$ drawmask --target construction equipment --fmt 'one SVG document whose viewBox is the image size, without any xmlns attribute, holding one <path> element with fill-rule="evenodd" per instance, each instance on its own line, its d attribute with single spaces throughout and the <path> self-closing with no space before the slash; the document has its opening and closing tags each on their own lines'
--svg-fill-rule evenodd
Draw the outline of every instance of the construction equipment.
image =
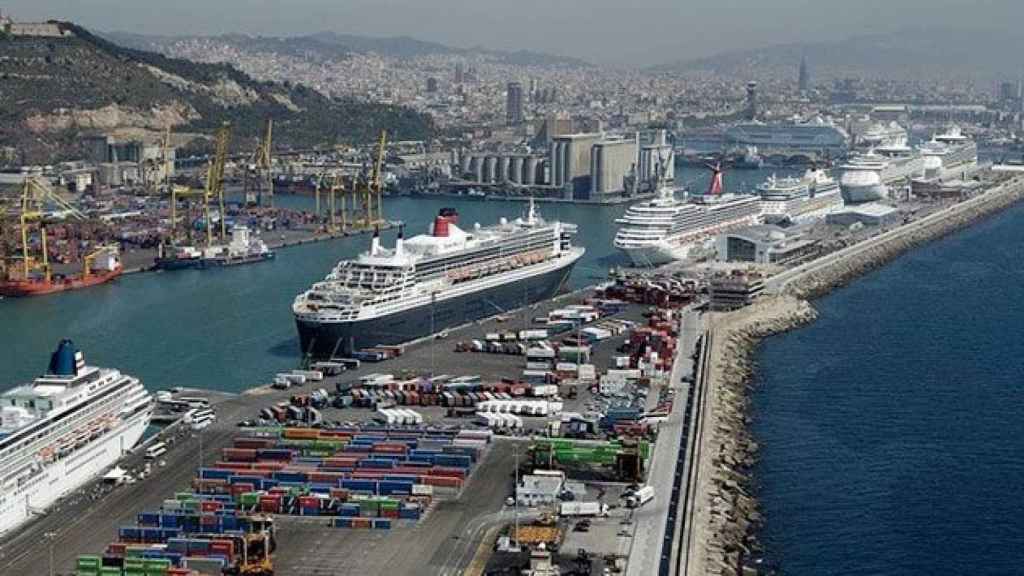
<svg viewBox="0 0 1024 576">
<path fill-rule="evenodd" d="M 322 214 L 321 192 L 325 189 L 327 194 L 328 226 L 329 232 L 334 233 L 340 231 L 344 232 L 352 219 L 348 211 L 348 204 L 346 200 L 347 191 L 344 185 L 342 175 L 335 172 L 328 174 L 322 174 L 317 178 L 315 191 L 316 199 L 316 213 L 319 218 Z"/>
<path fill-rule="evenodd" d="M 231 124 L 225 121 L 217 131 L 215 139 L 215 152 L 213 160 L 209 163 L 205 190 L 207 206 L 215 196 L 218 201 L 220 217 L 220 236 L 221 240 L 227 239 L 224 197 L 224 173 L 231 133 Z M 212 244 L 212 225 L 209 219 L 209 213 L 207 209 L 206 227 L 207 231 L 207 245 Z"/>
<path fill-rule="evenodd" d="M 46 282 L 51 282 L 52 272 L 48 256 L 46 221 L 46 203 L 52 203 L 62 210 L 66 216 L 79 220 L 85 220 L 86 216 L 58 195 L 43 178 L 33 176 L 25 180 L 22 191 L 20 215 L 20 230 L 22 249 L 21 259 L 23 279 L 29 279 L 35 271 L 41 270 Z M 41 264 L 30 254 L 29 241 L 31 222 L 39 221 L 39 227 L 42 258 Z"/>
<path fill-rule="evenodd" d="M 247 167 L 244 184 L 245 200 L 248 205 L 273 206 L 273 182 L 271 170 L 272 162 L 271 156 L 273 120 L 268 118 L 265 132 L 251 158 Z"/>
</svg>

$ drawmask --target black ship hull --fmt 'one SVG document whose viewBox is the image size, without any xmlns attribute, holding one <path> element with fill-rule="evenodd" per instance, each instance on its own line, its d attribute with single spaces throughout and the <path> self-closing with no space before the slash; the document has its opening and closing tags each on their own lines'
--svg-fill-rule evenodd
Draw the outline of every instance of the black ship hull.
<svg viewBox="0 0 1024 576">
<path fill-rule="evenodd" d="M 396 345 L 440 332 L 446 329 L 521 307 L 526 303 L 531 304 L 553 297 L 558 294 L 568 279 L 575 264 L 575 260 L 567 266 L 513 283 L 497 286 L 462 296 L 440 301 L 371 320 L 341 323 L 319 323 L 296 319 L 302 353 L 316 359 L 348 356 L 357 350 L 379 345 Z"/>
</svg>

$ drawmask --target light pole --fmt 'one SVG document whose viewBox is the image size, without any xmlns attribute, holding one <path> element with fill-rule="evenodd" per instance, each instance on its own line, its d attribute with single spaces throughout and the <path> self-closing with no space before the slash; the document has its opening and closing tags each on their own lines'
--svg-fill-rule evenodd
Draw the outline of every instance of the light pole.
<svg viewBox="0 0 1024 576">
<path fill-rule="evenodd" d="M 54 541 L 57 535 L 56 531 L 49 531 L 44 533 L 44 537 L 48 542 L 49 570 L 49 576 L 54 576 Z"/>
</svg>

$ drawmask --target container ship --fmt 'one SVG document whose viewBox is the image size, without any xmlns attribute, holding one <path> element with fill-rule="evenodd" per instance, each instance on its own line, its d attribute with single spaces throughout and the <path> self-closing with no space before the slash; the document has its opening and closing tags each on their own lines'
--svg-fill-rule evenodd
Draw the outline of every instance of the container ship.
<svg viewBox="0 0 1024 576">
<path fill-rule="evenodd" d="M 457 211 L 443 208 L 426 234 L 404 239 L 404 226 L 400 227 L 394 250 L 382 248 L 378 231 L 374 233 L 369 250 L 355 259 L 342 261 L 322 280 L 298 296 L 292 304 L 303 355 L 317 358 L 343 356 L 368 347 L 403 343 L 554 296 L 561 290 L 585 250 L 570 243 L 577 227 L 573 224 L 543 221 L 531 200 L 526 217 L 509 221 L 503 218 L 496 225 L 465 230 L 459 227 Z"/>
<path fill-rule="evenodd" d="M 192 268 L 200 269 L 239 265 L 267 261 L 275 258 L 275 253 L 257 236 L 244 226 L 234 226 L 231 232 L 231 239 L 228 244 L 211 246 L 201 250 L 190 246 L 174 247 L 171 254 L 158 256 L 155 262 L 157 268 L 167 270 L 176 270 Z"/>
<path fill-rule="evenodd" d="M 723 193 L 721 166 L 712 166 L 713 175 L 707 193 L 684 200 L 676 198 L 674 189 L 662 183 L 656 198 L 629 207 L 623 217 L 616 221 L 620 226 L 614 240 L 614 246 L 627 255 L 636 266 L 644 267 L 661 265 L 676 260 L 692 258 L 694 250 L 705 246 L 717 235 L 738 228 L 758 224 L 762 218 L 762 208 L 760 198 L 754 195 Z"/>
<path fill-rule="evenodd" d="M 0 395 L 0 535 L 9 533 L 36 514 L 42 513 L 55 502 L 88 482 L 114 463 L 140 440 L 152 417 L 153 400 L 138 379 L 114 369 L 87 366 L 82 353 L 68 340 L 63 340 L 53 354 L 45 375 Z"/>
<path fill-rule="evenodd" d="M 116 247 L 106 247 L 86 256 L 82 273 L 71 275 L 53 274 L 48 263 L 43 263 L 41 272 L 34 272 L 27 269 L 19 275 L 15 274 L 13 269 L 8 271 L 7 279 L 0 281 L 0 296 L 18 297 L 35 296 L 85 288 L 109 282 L 122 274 L 123 268 Z"/>
<path fill-rule="evenodd" d="M 777 178 L 774 174 L 756 188 L 761 197 L 764 222 L 772 224 L 802 222 L 822 217 L 844 205 L 838 184 L 823 169 L 807 170 L 802 178 L 790 177 Z"/>
</svg>

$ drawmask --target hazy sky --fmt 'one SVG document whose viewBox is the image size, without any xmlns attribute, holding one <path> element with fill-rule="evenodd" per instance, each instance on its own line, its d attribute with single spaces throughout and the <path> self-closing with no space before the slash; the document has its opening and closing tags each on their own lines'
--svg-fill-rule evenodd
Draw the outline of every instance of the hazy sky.
<svg viewBox="0 0 1024 576">
<path fill-rule="evenodd" d="M 407 35 L 457 46 L 480 46 L 503 49 L 529 49 L 580 57 L 596 62 L 627 63 L 639 58 L 651 64 L 735 49 L 790 42 L 822 40 L 859 34 L 929 26 L 944 27 L 1001 28 L 1024 25 L 1024 0 L 279 0 L 0 0 L 0 9 L 20 20 L 71 19 L 93 29 L 158 34 L 211 34 L 235 32 L 269 35 L 294 35 L 324 30 L 380 36 Z"/>
</svg>

